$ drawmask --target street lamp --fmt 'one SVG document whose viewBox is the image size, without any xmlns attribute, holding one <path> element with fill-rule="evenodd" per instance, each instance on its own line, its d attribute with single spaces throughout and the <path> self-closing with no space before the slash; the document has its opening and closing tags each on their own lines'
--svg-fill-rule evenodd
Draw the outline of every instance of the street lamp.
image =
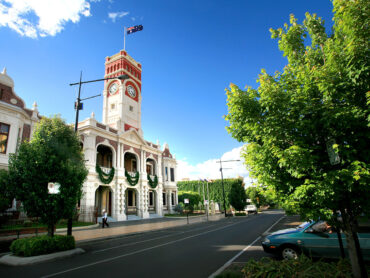
<svg viewBox="0 0 370 278">
<path fill-rule="evenodd" d="M 228 162 L 241 161 L 239 160 L 229 160 L 221 161 L 221 158 L 220 160 L 215 162 L 220 163 L 221 180 L 222 182 L 223 195 L 224 211 L 225 217 L 227 217 L 226 210 L 225 193 L 224 185 L 223 180 L 223 173 L 222 162 Z M 225 167 L 224 169 L 226 169 Z"/>
<path fill-rule="evenodd" d="M 96 95 L 82 99 L 80 98 L 81 88 L 82 84 L 108 80 L 112 79 L 116 79 L 123 80 L 129 79 L 129 76 L 125 74 L 116 77 L 112 77 L 87 81 L 82 81 L 82 72 L 81 70 L 80 77 L 80 81 L 76 83 L 73 83 L 69 84 L 70 86 L 79 85 L 78 95 L 77 100 L 75 104 L 76 114 L 74 131 L 77 132 L 78 126 L 79 114 L 79 110 L 82 110 L 83 106 L 81 101 L 101 96 L 101 94 L 97 95 Z M 67 231 L 67 235 L 72 235 L 72 218 L 68 218 Z"/>
</svg>

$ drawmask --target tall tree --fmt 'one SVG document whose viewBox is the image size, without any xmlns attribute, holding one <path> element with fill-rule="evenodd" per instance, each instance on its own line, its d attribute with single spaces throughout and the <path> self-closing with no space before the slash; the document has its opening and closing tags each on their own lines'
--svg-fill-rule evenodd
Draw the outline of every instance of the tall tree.
<svg viewBox="0 0 370 278">
<path fill-rule="evenodd" d="M 370 92 L 370 29 L 370 2 L 366 0 L 334 0 L 334 21 L 333 32 L 329 35 L 325 32 L 324 21 L 315 15 L 307 13 L 303 24 L 298 24 L 296 19 L 292 14 L 289 23 L 276 30 L 271 29 L 272 37 L 278 39 L 280 49 L 288 61 L 282 72 L 277 71 L 274 75 L 267 74 L 263 69 L 258 79 L 259 85 L 258 89 L 248 88 L 244 91 L 232 84 L 227 92 L 227 101 L 229 112 L 226 118 L 230 124 L 227 130 L 237 140 L 250 143 L 244 148 L 244 157 L 251 172 L 262 186 L 272 186 L 280 196 L 284 196 L 286 205 L 290 210 L 300 213 L 305 219 L 325 218 L 333 221 L 333 216 L 340 210 L 354 277 L 367 276 L 362 260 L 357 233 L 357 218 L 362 212 L 370 216 L 370 164 L 370 127 Z"/>
<path fill-rule="evenodd" d="M 0 171 L 0 213 L 11 207 L 11 204 L 14 198 L 14 190 L 10 187 L 9 182 L 9 176 L 7 171 L 2 169 Z"/>
<path fill-rule="evenodd" d="M 50 118 L 43 118 L 37 126 L 30 142 L 23 142 L 20 146 L 18 152 L 10 158 L 9 167 L 9 174 L 12 187 L 16 190 L 16 198 L 21 201 L 28 216 L 33 217 L 40 217 L 41 221 L 48 225 L 48 234 L 53 237 L 55 224 L 62 218 L 68 218 L 72 216 L 77 203 L 82 193 L 82 185 L 87 175 L 87 171 L 84 164 L 84 158 L 80 146 L 79 140 L 72 127 L 65 124 L 63 120 L 58 117 Z M 60 184 L 60 194 L 48 194 L 48 182 L 56 182 Z"/>
<path fill-rule="evenodd" d="M 229 201 L 233 208 L 234 206 L 235 210 L 240 211 L 244 210 L 244 209 L 246 205 L 246 198 L 247 198 L 245 190 L 243 184 L 237 183 L 233 183 L 231 189 L 229 196 Z"/>
</svg>

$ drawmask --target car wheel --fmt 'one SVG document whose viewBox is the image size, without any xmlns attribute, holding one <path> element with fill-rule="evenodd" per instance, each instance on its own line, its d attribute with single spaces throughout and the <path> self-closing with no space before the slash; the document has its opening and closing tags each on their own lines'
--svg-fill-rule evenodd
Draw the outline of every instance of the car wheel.
<svg viewBox="0 0 370 278">
<path fill-rule="evenodd" d="M 290 246 L 286 246 L 281 249 L 281 256 L 284 260 L 297 259 L 299 254 L 299 252 L 297 248 Z"/>
</svg>

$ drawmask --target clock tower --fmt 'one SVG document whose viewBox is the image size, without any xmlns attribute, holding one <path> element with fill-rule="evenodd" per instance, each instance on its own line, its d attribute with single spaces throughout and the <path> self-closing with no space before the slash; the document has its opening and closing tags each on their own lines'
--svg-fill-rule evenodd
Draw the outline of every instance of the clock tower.
<svg viewBox="0 0 370 278">
<path fill-rule="evenodd" d="M 106 57 L 105 66 L 105 78 L 110 78 L 119 76 L 125 74 L 129 76 L 129 79 L 123 80 L 115 79 L 105 80 L 103 95 L 104 96 L 103 105 L 103 123 L 120 131 L 126 131 L 132 129 L 136 129 L 142 137 L 141 120 L 141 64 L 136 61 L 123 50 L 119 51 L 121 52 L 109 57 Z"/>
</svg>

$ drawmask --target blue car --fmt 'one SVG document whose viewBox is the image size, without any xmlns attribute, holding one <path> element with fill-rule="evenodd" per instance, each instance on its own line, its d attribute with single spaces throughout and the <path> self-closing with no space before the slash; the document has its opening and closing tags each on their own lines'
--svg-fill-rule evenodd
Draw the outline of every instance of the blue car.
<svg viewBox="0 0 370 278">
<path fill-rule="evenodd" d="M 317 222 L 305 222 L 297 227 L 274 232 L 265 237 L 262 241 L 262 245 L 265 252 L 276 254 L 284 259 L 296 259 L 301 252 L 312 257 L 338 258 L 341 256 L 337 233 L 332 231 L 330 226 L 324 221 L 319 221 Z M 358 233 L 358 236 L 364 260 L 370 261 L 370 233 Z M 345 253 L 348 259 L 348 253 L 345 235 L 341 233 Z"/>
</svg>

